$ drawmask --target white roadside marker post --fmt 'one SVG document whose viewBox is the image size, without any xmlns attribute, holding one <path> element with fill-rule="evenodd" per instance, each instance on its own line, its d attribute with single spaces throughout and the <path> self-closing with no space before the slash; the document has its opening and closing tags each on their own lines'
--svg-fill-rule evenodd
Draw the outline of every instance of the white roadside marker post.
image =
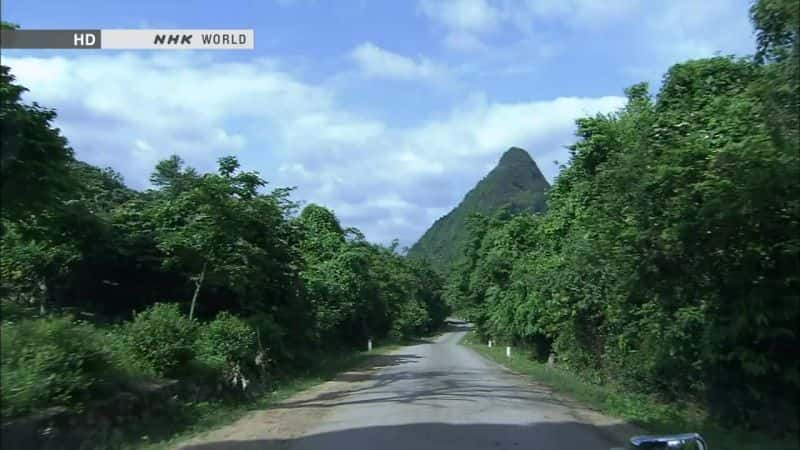
<svg viewBox="0 0 800 450">
<path fill-rule="evenodd" d="M 367 351 L 370 352 L 372 351 L 372 340 L 373 339 L 369 338 L 367 344 Z"/>
<path fill-rule="evenodd" d="M 511 348 L 512 347 L 508 346 L 506 348 L 506 355 L 509 359 L 511 356 Z"/>
<path fill-rule="evenodd" d="M 492 342 L 491 338 L 489 341 L 488 339 L 488 347 L 491 348 L 493 343 Z"/>
</svg>

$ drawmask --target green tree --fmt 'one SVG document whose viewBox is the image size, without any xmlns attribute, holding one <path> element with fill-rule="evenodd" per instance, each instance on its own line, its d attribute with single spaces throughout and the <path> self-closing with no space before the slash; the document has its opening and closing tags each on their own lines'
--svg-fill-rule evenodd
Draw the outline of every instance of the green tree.
<svg viewBox="0 0 800 450">
<path fill-rule="evenodd" d="M 163 189 L 146 207 L 147 218 L 152 224 L 153 234 L 158 247 L 165 254 L 164 265 L 166 269 L 175 269 L 191 274 L 195 285 L 190 308 L 190 317 L 194 317 L 197 300 L 204 283 L 209 277 L 237 294 L 241 304 L 227 306 L 238 309 L 247 308 L 254 310 L 263 309 L 264 305 L 248 301 L 280 288 L 281 281 L 290 273 L 289 247 L 281 194 L 261 195 L 258 190 L 266 184 L 255 172 L 238 172 L 238 162 L 231 157 L 220 159 L 219 173 L 194 176 L 192 170 L 181 170 L 180 160 L 175 158 L 159 165 L 153 177 Z"/>
<path fill-rule="evenodd" d="M 481 333 L 534 345 L 541 356 L 552 351 L 558 363 L 592 380 L 670 399 L 689 397 L 707 405 L 709 412 L 722 422 L 783 430 L 796 426 L 797 408 L 790 401 L 800 390 L 800 365 L 790 356 L 800 349 L 794 324 L 798 319 L 800 208 L 800 160 L 798 134 L 797 10 L 796 3 L 764 0 L 755 4 L 752 10 L 760 47 L 755 60 L 720 56 L 671 66 L 655 99 L 649 97 L 646 84 L 627 89 L 628 104 L 617 113 L 580 119 L 569 165 L 562 170 L 548 195 L 547 213 L 542 216 L 474 218 L 463 261 L 447 282 L 447 299 L 473 320 Z"/>
<path fill-rule="evenodd" d="M 69 165 L 72 160 L 72 151 L 67 145 L 67 141 L 51 123 L 57 115 L 54 111 L 44 108 L 35 103 L 28 105 L 22 102 L 21 96 L 27 89 L 14 83 L 14 78 L 7 66 L 0 65 L 0 178 L 2 185 L 0 191 L 3 206 L 0 210 L 4 219 L 17 220 L 56 204 L 67 196 L 73 189 L 73 181 L 69 175 Z"/>
</svg>

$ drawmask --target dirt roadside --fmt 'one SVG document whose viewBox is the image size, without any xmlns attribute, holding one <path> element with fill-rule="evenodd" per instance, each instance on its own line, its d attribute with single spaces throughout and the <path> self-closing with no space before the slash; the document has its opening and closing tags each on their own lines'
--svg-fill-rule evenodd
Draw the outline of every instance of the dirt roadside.
<svg viewBox="0 0 800 450">
<path fill-rule="evenodd" d="M 224 450 L 226 441 L 252 441 L 266 439 L 278 441 L 294 439 L 306 433 L 310 428 L 319 423 L 330 410 L 330 406 L 334 399 L 348 392 L 356 392 L 369 386 L 371 375 L 390 362 L 389 354 L 372 356 L 364 366 L 337 375 L 334 379 L 308 389 L 265 409 L 252 412 L 231 424 L 202 434 L 176 445 L 175 449 L 190 450 L 195 446 L 219 443 L 219 448 Z"/>
</svg>

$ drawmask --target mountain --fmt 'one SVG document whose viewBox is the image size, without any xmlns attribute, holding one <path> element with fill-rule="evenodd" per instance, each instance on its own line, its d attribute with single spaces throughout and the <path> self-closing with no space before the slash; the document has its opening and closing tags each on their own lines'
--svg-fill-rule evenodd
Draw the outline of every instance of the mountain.
<svg viewBox="0 0 800 450">
<path fill-rule="evenodd" d="M 461 253 L 461 247 L 467 236 L 465 221 L 470 214 L 475 213 L 489 214 L 502 207 L 507 206 L 514 212 L 527 211 L 540 212 L 545 210 L 545 193 L 550 186 L 529 154 L 521 148 L 512 147 L 503 154 L 497 166 L 472 189 L 466 195 L 459 205 L 434 223 L 409 250 L 408 256 L 414 258 L 424 258 L 430 260 L 439 271 L 445 272 Z"/>
</svg>

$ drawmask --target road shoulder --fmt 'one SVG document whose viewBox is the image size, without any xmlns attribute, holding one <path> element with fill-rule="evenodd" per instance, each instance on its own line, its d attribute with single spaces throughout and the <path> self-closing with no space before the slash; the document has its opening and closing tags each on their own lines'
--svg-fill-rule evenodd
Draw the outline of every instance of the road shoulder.
<svg viewBox="0 0 800 450">
<path fill-rule="evenodd" d="M 604 414 L 596 409 L 565 394 L 556 391 L 546 384 L 536 380 L 529 374 L 514 370 L 505 365 L 499 360 L 492 358 L 493 355 L 488 355 L 478 350 L 477 345 L 463 342 L 463 338 L 459 344 L 471 351 L 489 364 L 496 366 L 517 377 L 520 384 L 530 386 L 540 390 L 545 390 L 557 401 L 564 405 L 577 422 L 592 426 L 601 434 L 613 442 L 627 442 L 632 436 L 648 434 L 645 430 L 623 419 Z"/>
<path fill-rule="evenodd" d="M 289 441 L 305 434 L 313 427 L 321 422 L 330 411 L 329 400 L 366 388 L 370 383 L 371 375 L 392 362 L 392 355 L 397 349 L 377 353 L 357 368 L 340 373 L 332 379 L 300 392 L 267 408 L 251 412 L 231 424 L 205 432 L 175 446 L 176 449 L 187 450 L 203 444 L 205 449 L 210 444 L 228 441 L 254 441 L 262 439 L 269 439 L 275 441 Z"/>
</svg>

